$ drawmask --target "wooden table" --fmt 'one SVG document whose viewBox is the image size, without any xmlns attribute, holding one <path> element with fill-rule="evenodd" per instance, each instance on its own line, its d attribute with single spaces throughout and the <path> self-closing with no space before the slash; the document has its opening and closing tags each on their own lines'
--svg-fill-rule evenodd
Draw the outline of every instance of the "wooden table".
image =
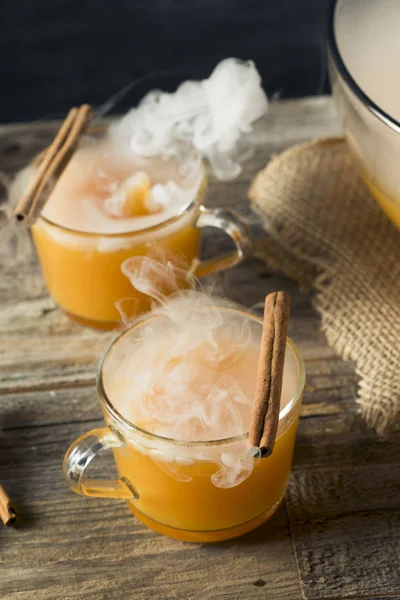
<svg viewBox="0 0 400 600">
<path fill-rule="evenodd" d="M 289 490 L 282 506 L 268 524 L 239 540 L 212 545 L 185 544 L 158 535 L 136 522 L 123 502 L 78 497 L 68 490 L 61 477 L 61 459 L 71 440 L 89 429 L 101 426 L 102 420 L 94 384 L 97 361 L 106 344 L 104 335 L 84 329 L 68 320 L 48 298 L 36 263 L 16 269 L 10 261 L 3 261 L 0 285 L 1 304 L 0 407 L 0 480 L 10 491 L 21 512 L 18 528 L 0 528 L 0 598 L 6 600 L 70 600 L 176 600 L 242 600 L 352 599 L 400 599 L 400 433 L 381 440 L 365 426 L 355 401 L 357 381 L 353 364 L 337 357 L 327 344 L 319 329 L 319 317 L 294 283 L 253 258 L 240 267 L 209 281 L 219 292 L 250 307 L 263 299 L 267 292 L 280 288 L 290 291 L 293 306 L 290 333 L 301 349 L 307 367 L 307 383 Z M 255 157 L 235 183 L 212 183 L 207 204 L 233 206 L 249 216 L 246 194 L 251 176 L 275 153 L 288 145 L 321 135 L 337 133 L 338 127 L 331 101 L 327 97 L 272 105 L 257 139 L 258 147 Z M 55 123 L 27 124 L 0 128 L 0 170 L 11 173 L 20 168 L 50 141 L 55 129 Z M 217 242 L 209 236 L 206 249 L 212 251 Z M 253 218 L 255 236 L 262 230 Z"/>
</svg>

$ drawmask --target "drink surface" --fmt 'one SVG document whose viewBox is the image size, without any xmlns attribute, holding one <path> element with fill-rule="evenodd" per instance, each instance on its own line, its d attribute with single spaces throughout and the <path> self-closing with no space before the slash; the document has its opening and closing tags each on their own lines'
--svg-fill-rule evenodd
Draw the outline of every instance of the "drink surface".
<svg viewBox="0 0 400 600">
<path fill-rule="evenodd" d="M 111 366 L 106 368 L 105 389 L 115 408 L 130 422 L 149 432 L 165 438 L 188 441 L 210 441 L 228 438 L 248 432 L 251 409 L 254 397 L 262 326 L 258 321 L 245 320 L 235 312 L 219 311 L 217 307 L 201 308 L 183 306 L 180 314 L 180 299 L 170 302 L 169 314 L 159 320 L 150 321 L 140 336 L 140 341 L 130 341 L 128 335 L 122 342 L 123 346 L 119 352 L 117 347 Z M 291 352 L 287 352 L 281 403 L 281 410 L 288 404 L 296 391 L 296 371 Z"/>
<path fill-rule="evenodd" d="M 335 17 L 335 33 L 339 51 L 346 66 L 352 77 L 367 96 L 395 120 L 400 121 L 400 79 L 398 75 L 398 68 L 400 53 L 400 2 L 396 0 L 348 0 L 339 2 Z"/>
<path fill-rule="evenodd" d="M 63 173 L 43 211 L 43 215 L 53 223 L 75 231 L 108 234 L 140 231 L 158 225 L 179 214 L 192 203 L 198 191 L 202 176 L 199 162 L 193 162 L 194 170 L 188 175 L 182 175 L 180 166 L 176 161 L 157 158 L 147 158 L 136 155 L 131 151 L 128 144 L 111 138 L 106 138 L 99 140 L 88 140 L 80 147 Z"/>
</svg>

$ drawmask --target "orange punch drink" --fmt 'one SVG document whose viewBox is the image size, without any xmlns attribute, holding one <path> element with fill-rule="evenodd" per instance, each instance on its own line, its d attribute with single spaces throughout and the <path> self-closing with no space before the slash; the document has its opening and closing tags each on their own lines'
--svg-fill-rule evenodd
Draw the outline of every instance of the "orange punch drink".
<svg viewBox="0 0 400 600">
<path fill-rule="evenodd" d="M 206 176 L 200 159 L 194 160 L 182 166 L 177 158 L 145 158 L 134 154 L 127 144 L 105 137 L 99 140 L 87 138 L 73 157 L 57 183 L 40 217 L 32 227 L 33 238 L 50 295 L 71 318 L 88 325 L 103 329 L 113 329 L 121 320 L 121 309 L 130 318 L 149 309 L 149 299 L 139 290 L 134 290 L 120 267 L 128 258 L 148 256 L 200 276 L 236 264 L 247 254 L 250 246 L 246 228 L 237 215 L 230 211 L 218 209 L 207 210 L 202 205 L 206 189 Z M 216 258 L 204 264 L 199 261 L 200 229 L 206 225 L 224 229 L 234 242 L 235 252 L 226 258 Z"/>
<path fill-rule="evenodd" d="M 304 380 L 304 366 L 296 347 L 289 339 L 287 344 L 277 440 L 271 457 L 260 458 L 255 449 L 248 448 L 248 429 L 254 392 L 263 320 L 243 310 L 222 305 L 206 305 L 204 298 L 192 292 L 185 299 L 176 297 L 156 313 L 144 318 L 117 339 L 103 358 L 98 377 L 98 390 L 106 426 L 83 435 L 69 448 L 64 461 L 64 476 L 72 490 L 81 495 L 124 499 L 135 516 L 155 531 L 185 541 L 212 542 L 239 536 L 259 526 L 275 512 L 283 498 L 289 478 Z M 85 468 L 96 455 L 106 449 L 112 449 L 119 476 L 117 480 L 89 480 L 85 478 Z"/>
</svg>

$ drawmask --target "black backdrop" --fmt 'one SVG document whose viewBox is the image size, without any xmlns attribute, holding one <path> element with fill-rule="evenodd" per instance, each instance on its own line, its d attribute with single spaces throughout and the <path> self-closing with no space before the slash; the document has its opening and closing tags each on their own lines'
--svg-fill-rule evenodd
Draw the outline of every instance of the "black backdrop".
<svg viewBox="0 0 400 600">
<path fill-rule="evenodd" d="M 328 88 L 324 43 L 324 30 L 329 0 L 1 0 L 0 15 L 0 122 L 22 121 L 63 116 L 70 106 L 86 101 L 99 106 L 129 83 L 137 82 L 112 110 L 119 112 L 134 104 L 148 90 L 155 87 L 173 89 L 182 79 L 206 77 L 218 61 L 228 56 L 253 59 L 261 73 L 267 94 L 283 97 L 294 97 L 324 93 Z"/>
</svg>

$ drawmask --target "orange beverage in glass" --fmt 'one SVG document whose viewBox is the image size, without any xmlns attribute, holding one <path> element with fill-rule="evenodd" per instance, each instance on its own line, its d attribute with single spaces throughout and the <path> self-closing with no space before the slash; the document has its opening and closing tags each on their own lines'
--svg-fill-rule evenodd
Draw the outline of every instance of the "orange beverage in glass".
<svg viewBox="0 0 400 600">
<path fill-rule="evenodd" d="M 139 291 L 133 289 L 130 282 L 121 271 L 121 266 L 127 258 L 148 256 L 176 266 L 200 276 L 239 263 L 249 251 L 250 245 L 246 227 L 237 215 L 231 211 L 220 209 L 206 210 L 202 205 L 206 189 L 206 175 L 200 159 L 189 161 L 191 168 L 185 168 L 177 158 L 141 158 L 122 145 L 106 139 L 98 141 L 89 139 L 76 153 L 59 180 L 41 216 L 32 227 L 33 238 L 50 295 L 70 317 L 84 324 L 103 329 L 114 329 L 122 319 L 119 306 L 129 318 L 149 309 L 149 299 Z M 213 259 L 202 264 L 199 259 L 200 231 L 205 225 L 222 229 L 234 240 L 235 252 L 227 257 Z"/>
<path fill-rule="evenodd" d="M 81 495 L 123 498 L 137 518 L 157 532 L 185 541 L 212 542 L 239 536 L 259 526 L 275 512 L 284 496 L 289 477 L 304 381 L 304 366 L 296 346 L 288 339 L 287 346 L 278 435 L 272 456 L 259 459 L 247 445 L 247 433 L 253 399 L 262 327 L 262 319 L 242 310 L 223 306 L 180 307 L 175 313 L 169 309 L 144 319 L 117 339 L 103 358 L 98 377 L 98 393 L 107 427 L 89 432 L 77 440 L 67 452 L 64 462 L 64 475 L 72 490 Z M 84 469 L 99 452 L 112 447 L 119 476 L 119 480 L 84 480 Z"/>
</svg>

